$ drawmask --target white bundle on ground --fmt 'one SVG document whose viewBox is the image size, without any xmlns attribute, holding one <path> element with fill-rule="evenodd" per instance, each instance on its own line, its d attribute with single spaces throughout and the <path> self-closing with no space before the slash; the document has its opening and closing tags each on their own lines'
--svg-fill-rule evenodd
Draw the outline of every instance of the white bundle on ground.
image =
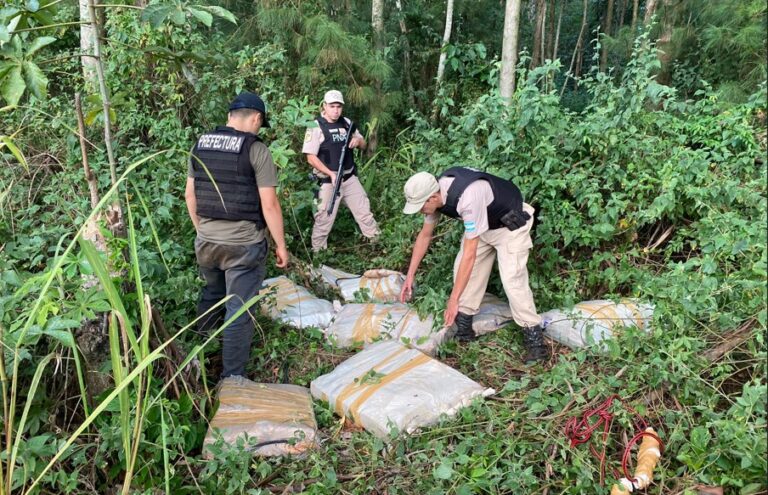
<svg viewBox="0 0 768 495">
<path fill-rule="evenodd" d="M 419 319 L 416 311 L 401 303 L 387 304 L 366 303 L 368 304 L 346 304 L 336 316 L 326 332 L 329 338 L 340 347 L 346 347 L 361 343 L 368 344 L 379 339 L 393 339 L 409 345 L 426 353 L 433 355 L 445 337 L 446 329 L 433 330 L 434 319 L 429 315 L 423 320 Z"/>
<path fill-rule="evenodd" d="M 294 283 L 284 275 L 263 281 L 265 288 L 261 289 L 261 294 L 267 294 L 271 291 L 276 291 L 261 304 L 262 312 L 272 318 L 299 328 L 304 328 L 313 326 L 323 329 L 329 325 L 334 314 L 334 308 L 331 302 L 315 297 L 305 288 Z"/>
<path fill-rule="evenodd" d="M 362 276 L 351 274 L 323 265 L 319 269 L 320 276 L 329 285 L 339 289 L 345 301 L 353 301 L 357 293 L 361 291 L 366 291 L 371 301 L 385 303 L 398 301 L 405 277 L 402 273 L 390 270 L 382 269 L 367 270 Z"/>
<path fill-rule="evenodd" d="M 512 321 L 512 314 L 510 308 L 509 303 L 489 293 L 485 293 L 477 314 L 473 317 L 473 329 L 478 336 L 497 330 Z"/>
<path fill-rule="evenodd" d="M 223 380 L 219 393 L 219 407 L 211 423 L 204 442 L 204 451 L 208 459 L 213 455 L 208 447 L 215 442 L 219 433 L 227 445 L 236 446 L 238 438 L 247 437 L 255 455 L 272 456 L 279 455 L 300 454 L 316 445 L 317 428 L 312 405 L 312 400 L 308 389 L 296 385 L 256 383 L 241 377 L 230 377 Z"/>
<path fill-rule="evenodd" d="M 491 395 L 495 391 L 483 387 L 457 371 L 417 350 L 409 348 L 395 341 L 386 341 L 376 343 L 342 363 L 333 371 L 312 381 L 311 392 L 314 397 L 328 402 L 340 416 L 345 416 L 381 439 L 388 439 L 391 427 L 400 432 L 410 433 L 419 428 L 436 423 L 443 414 L 452 416 L 462 407 L 469 405 L 474 398 Z"/>
<path fill-rule="evenodd" d="M 595 300 L 579 303 L 570 310 L 552 310 L 541 315 L 545 326 L 545 334 L 554 340 L 572 348 L 579 348 L 611 338 L 621 327 L 634 326 L 647 332 L 654 309 L 653 305 L 630 300 L 623 300 L 618 303 L 606 300 Z"/>
</svg>

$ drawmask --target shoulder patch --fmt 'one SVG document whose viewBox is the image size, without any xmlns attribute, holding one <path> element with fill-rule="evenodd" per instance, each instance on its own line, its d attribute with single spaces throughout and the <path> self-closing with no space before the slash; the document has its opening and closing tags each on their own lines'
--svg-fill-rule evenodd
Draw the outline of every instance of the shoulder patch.
<svg viewBox="0 0 768 495">
<path fill-rule="evenodd" d="M 312 129 L 307 129 L 305 133 L 304 140 L 305 143 L 310 142 L 312 138 Z"/>
<path fill-rule="evenodd" d="M 213 134 L 204 134 L 198 139 L 197 146 L 198 150 L 205 150 L 232 153 L 240 153 L 245 138 L 242 136 L 234 136 L 226 134 Z"/>
</svg>

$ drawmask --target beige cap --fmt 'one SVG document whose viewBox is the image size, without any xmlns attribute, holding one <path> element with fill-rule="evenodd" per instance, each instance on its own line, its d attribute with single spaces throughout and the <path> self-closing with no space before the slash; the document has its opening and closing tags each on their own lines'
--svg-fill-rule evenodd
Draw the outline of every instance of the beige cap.
<svg viewBox="0 0 768 495">
<path fill-rule="evenodd" d="M 341 92 L 337 90 L 330 90 L 325 93 L 324 99 L 324 103 L 328 104 L 333 103 L 339 103 L 344 104 L 344 100 Z"/>
<path fill-rule="evenodd" d="M 404 187 L 404 191 L 406 202 L 403 212 L 405 214 L 414 214 L 420 211 L 424 204 L 429 198 L 433 194 L 439 191 L 439 186 L 435 177 L 431 174 L 427 172 L 419 172 L 408 179 Z"/>
</svg>

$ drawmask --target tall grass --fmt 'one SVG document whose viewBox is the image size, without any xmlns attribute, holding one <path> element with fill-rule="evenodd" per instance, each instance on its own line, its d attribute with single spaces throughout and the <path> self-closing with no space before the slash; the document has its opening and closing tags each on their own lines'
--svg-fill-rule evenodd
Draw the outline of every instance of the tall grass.
<svg viewBox="0 0 768 495">
<path fill-rule="evenodd" d="M 92 242 L 83 238 L 85 226 L 99 216 L 105 206 L 111 203 L 134 171 L 168 150 L 164 150 L 149 155 L 129 165 L 84 221 L 46 271 L 41 288 L 12 347 L 7 345 L 7 332 L 0 327 L 0 338 L 11 360 L 9 378 L 5 372 L 4 353 L 0 353 L 0 379 L 2 386 L 4 434 L 0 442 L 5 453 L 0 462 L 0 495 L 15 493 L 34 494 L 46 476 L 93 423 L 117 400 L 122 446 L 125 455 L 122 494 L 129 494 L 139 455 L 139 448 L 149 408 L 158 403 L 170 384 L 192 360 L 199 356 L 227 325 L 246 311 L 258 300 L 258 296 L 250 300 L 206 339 L 192 350 L 178 368 L 172 379 L 157 391 L 152 390 L 153 364 L 164 357 L 165 349 L 196 324 L 196 320 L 181 328 L 155 348 L 151 348 L 152 309 L 150 296 L 144 291 L 138 253 L 137 230 L 132 207 L 126 196 L 128 254 L 135 294 L 129 295 L 137 301 L 132 308 L 116 282 L 104 253 L 99 252 Z M 60 277 L 63 264 L 77 246 L 88 261 L 109 303 L 108 327 L 111 373 L 114 387 L 93 410 L 89 410 L 83 370 L 74 336 L 69 328 L 58 340 L 66 343 L 74 355 L 85 419 L 58 448 L 56 452 L 28 487 L 25 478 L 15 484 L 14 472 L 18 469 L 18 452 L 24 441 L 31 407 L 46 370 L 56 358 L 56 353 L 50 353 L 38 362 L 29 386 L 19 379 L 23 351 L 34 352 L 26 338 L 39 321 L 46 294 Z M 171 475 L 167 439 L 166 413 L 161 404 L 163 465 L 167 489 Z M 154 239 L 159 247 L 159 237 L 150 218 L 149 224 Z M 140 198 L 141 208 L 149 216 L 149 211 L 144 200 Z M 16 421 L 17 408 L 23 406 L 21 417 Z M 224 298 L 211 311 L 226 303 Z M 25 288 L 31 295 L 32 287 Z"/>
</svg>

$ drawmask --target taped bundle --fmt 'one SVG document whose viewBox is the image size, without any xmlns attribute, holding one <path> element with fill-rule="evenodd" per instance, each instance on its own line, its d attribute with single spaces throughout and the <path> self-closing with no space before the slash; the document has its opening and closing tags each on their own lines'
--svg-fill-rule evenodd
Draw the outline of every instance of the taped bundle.
<svg viewBox="0 0 768 495">
<path fill-rule="evenodd" d="M 351 274 L 323 265 L 319 271 L 321 278 L 330 285 L 339 289 L 344 301 L 354 301 L 357 293 L 363 291 L 368 295 L 370 301 L 382 303 L 397 302 L 405 278 L 402 273 L 390 270 L 382 269 L 367 270 L 362 276 Z"/>
<path fill-rule="evenodd" d="M 386 339 L 396 340 L 429 354 L 433 355 L 445 337 L 446 329 L 438 329 L 433 331 L 434 320 L 430 315 L 423 320 L 419 319 L 416 311 L 401 303 L 387 304 L 366 303 L 368 304 L 346 304 L 336 316 L 325 334 L 339 347 L 347 347 L 357 344 L 369 344 L 377 340 Z"/>
<path fill-rule="evenodd" d="M 309 390 L 303 387 L 285 384 L 266 384 L 256 383 L 241 377 L 230 377 L 223 380 L 219 393 L 219 407 L 211 423 L 204 441 L 204 450 L 207 458 L 211 458 L 212 454 L 209 448 L 220 434 L 227 445 L 236 446 L 238 438 L 245 437 L 248 441 L 254 455 L 268 456 L 301 454 L 316 445 L 317 428 Z"/>
<path fill-rule="evenodd" d="M 339 280 L 360 278 L 360 275 L 353 274 L 324 265 L 321 265 L 320 269 L 312 268 L 311 271 L 312 275 L 321 278 L 325 284 L 331 287 L 338 287 L 338 282 Z"/>
<path fill-rule="evenodd" d="M 545 334 L 554 340 L 572 348 L 584 347 L 610 338 L 624 327 L 634 326 L 645 331 L 649 331 L 654 309 L 653 305 L 627 299 L 617 303 L 606 300 L 599 300 L 587 301 L 577 304 L 572 310 L 555 310 L 547 312 L 541 315 L 545 326 Z"/>
<path fill-rule="evenodd" d="M 509 303 L 490 293 L 486 293 L 483 298 L 477 314 L 474 315 L 473 322 L 473 329 L 476 335 L 483 335 L 497 330 L 512 321 L 512 314 L 510 308 Z"/>
<path fill-rule="evenodd" d="M 485 388 L 457 371 L 417 350 L 409 348 L 395 341 L 383 341 L 372 345 L 339 365 L 335 370 L 312 381 L 311 392 L 315 398 L 328 402 L 340 416 L 345 417 L 382 439 L 388 439 L 391 429 L 408 433 L 437 422 L 442 415 L 452 416 L 462 407 L 469 405 L 474 398 L 492 395 L 495 390 Z"/>
<path fill-rule="evenodd" d="M 275 294 L 267 298 L 265 303 L 261 305 L 262 312 L 273 319 L 299 328 L 314 327 L 325 329 L 329 325 L 334 314 L 334 308 L 331 302 L 315 297 L 305 288 L 294 283 L 284 275 L 264 281 L 265 288 L 260 293 L 269 294 L 271 290 Z"/>
</svg>

